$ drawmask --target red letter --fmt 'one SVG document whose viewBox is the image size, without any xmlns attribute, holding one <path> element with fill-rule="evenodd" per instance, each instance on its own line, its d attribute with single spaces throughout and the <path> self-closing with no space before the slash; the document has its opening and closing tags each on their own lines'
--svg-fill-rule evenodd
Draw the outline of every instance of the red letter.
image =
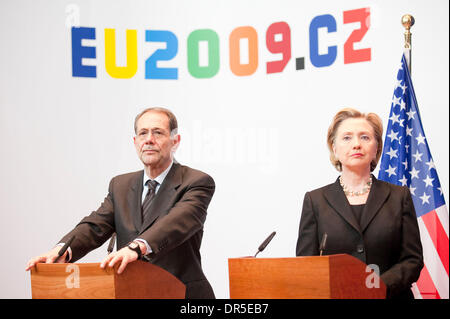
<svg viewBox="0 0 450 319">
<path fill-rule="evenodd" d="M 356 29 L 352 32 L 347 40 L 344 45 L 344 64 L 360 62 L 369 61 L 371 60 L 371 49 L 369 48 L 354 50 L 353 46 L 355 42 L 360 42 L 366 33 L 369 28 L 370 24 L 370 8 L 355 9 L 357 10 L 344 11 L 343 16 L 344 20 L 344 24 L 356 22 L 360 22 L 360 28 Z"/>
</svg>

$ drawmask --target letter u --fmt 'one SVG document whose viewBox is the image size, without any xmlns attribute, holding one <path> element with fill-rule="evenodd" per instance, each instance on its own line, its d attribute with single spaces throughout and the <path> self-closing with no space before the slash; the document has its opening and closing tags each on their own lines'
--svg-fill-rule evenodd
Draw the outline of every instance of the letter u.
<svg viewBox="0 0 450 319">
<path fill-rule="evenodd" d="M 138 65 L 137 64 L 137 30 L 126 30 L 126 50 L 127 62 L 126 66 L 121 67 L 116 65 L 116 44 L 115 29 L 105 29 L 105 64 L 106 70 L 109 75 L 114 78 L 124 79 L 131 78 L 136 74 Z"/>
</svg>

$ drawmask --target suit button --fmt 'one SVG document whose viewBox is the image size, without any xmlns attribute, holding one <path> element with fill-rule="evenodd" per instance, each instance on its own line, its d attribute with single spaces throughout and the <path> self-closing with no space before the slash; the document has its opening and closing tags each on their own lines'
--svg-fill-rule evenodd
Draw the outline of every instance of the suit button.
<svg viewBox="0 0 450 319">
<path fill-rule="evenodd" d="M 358 245 L 357 248 L 357 252 L 359 253 L 363 253 L 364 251 L 364 247 L 362 245 Z"/>
</svg>

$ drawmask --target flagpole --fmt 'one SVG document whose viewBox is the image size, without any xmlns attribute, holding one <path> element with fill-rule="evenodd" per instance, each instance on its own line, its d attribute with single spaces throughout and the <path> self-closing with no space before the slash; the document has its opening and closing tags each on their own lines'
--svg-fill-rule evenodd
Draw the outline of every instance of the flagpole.
<svg viewBox="0 0 450 319">
<path fill-rule="evenodd" d="M 401 22 L 402 24 L 406 30 L 404 34 L 405 40 L 404 50 L 405 56 L 410 74 L 411 74 L 411 35 L 410 28 L 414 25 L 415 21 L 414 17 L 410 14 L 406 14 L 402 16 Z"/>
</svg>

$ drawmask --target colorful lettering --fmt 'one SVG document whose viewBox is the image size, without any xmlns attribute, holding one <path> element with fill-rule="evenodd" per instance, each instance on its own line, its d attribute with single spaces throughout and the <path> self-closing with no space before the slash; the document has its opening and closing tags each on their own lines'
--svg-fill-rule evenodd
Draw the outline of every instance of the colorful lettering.
<svg viewBox="0 0 450 319">
<path fill-rule="evenodd" d="M 105 63 L 106 71 L 111 77 L 119 79 L 125 79 L 132 78 L 136 74 L 138 66 L 137 49 L 137 30 L 126 30 L 126 51 L 127 61 L 126 66 L 116 66 L 116 44 L 115 29 L 105 29 Z"/>
</svg>

